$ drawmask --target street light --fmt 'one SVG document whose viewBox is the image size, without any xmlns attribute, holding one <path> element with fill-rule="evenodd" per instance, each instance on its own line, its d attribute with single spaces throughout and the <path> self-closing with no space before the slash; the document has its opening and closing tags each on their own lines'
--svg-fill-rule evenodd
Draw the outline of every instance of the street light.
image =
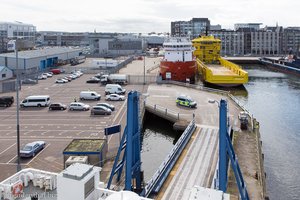
<svg viewBox="0 0 300 200">
<path fill-rule="evenodd" d="M 21 170 L 20 159 L 20 133 L 19 116 L 19 91 L 20 87 L 19 82 L 20 82 L 19 77 L 18 58 L 18 38 L 15 40 L 13 40 L 9 42 L 9 47 L 10 49 L 15 51 L 16 57 L 16 77 L 17 75 L 16 82 L 16 95 L 17 113 L 17 121 L 16 119 L 17 127 L 17 171 L 19 171 Z"/>
<path fill-rule="evenodd" d="M 144 86 L 146 84 L 145 75 L 145 57 L 146 53 L 143 54 L 144 68 L 144 84 L 143 82 Z"/>
<path fill-rule="evenodd" d="M 214 100 L 210 100 L 207 102 L 212 103 L 217 103 L 217 104 L 219 108 L 219 189 L 225 193 L 226 192 L 227 180 L 227 165 L 226 167 L 227 161 L 227 155 L 226 144 L 227 124 L 227 101 L 221 98 L 220 103 L 218 101 Z"/>
</svg>

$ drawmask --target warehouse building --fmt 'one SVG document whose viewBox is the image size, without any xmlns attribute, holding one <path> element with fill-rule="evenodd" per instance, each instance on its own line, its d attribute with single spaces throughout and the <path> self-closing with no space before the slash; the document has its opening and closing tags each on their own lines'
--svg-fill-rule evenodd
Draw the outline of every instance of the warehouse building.
<svg viewBox="0 0 300 200">
<path fill-rule="evenodd" d="M 51 48 L 44 48 L 35 50 L 21 51 L 18 52 L 18 68 L 21 74 L 29 74 L 47 71 L 49 68 L 57 66 L 60 63 L 68 62 L 77 56 L 81 55 L 82 50 L 78 48 L 60 47 L 55 47 Z M 15 72 L 17 68 L 16 65 L 16 55 L 13 51 L 12 53 L 8 53 L 0 54 L 0 66 L 4 66 L 9 68 Z"/>
</svg>

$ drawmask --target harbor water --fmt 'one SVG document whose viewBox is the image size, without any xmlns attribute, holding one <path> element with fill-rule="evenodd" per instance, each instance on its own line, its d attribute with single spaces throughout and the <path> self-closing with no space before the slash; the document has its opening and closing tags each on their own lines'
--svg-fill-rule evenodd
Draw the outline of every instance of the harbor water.
<svg viewBox="0 0 300 200">
<path fill-rule="evenodd" d="M 265 170 L 267 177 L 267 189 L 270 199 L 300 199 L 300 146 L 299 148 L 300 140 L 300 78 L 294 76 L 272 71 L 260 66 L 251 65 L 243 67 L 249 72 L 249 83 L 245 85 L 246 93 L 237 92 L 235 95 L 242 103 L 254 116 L 260 123 L 261 138 L 263 143 L 263 147 Z"/>
<path fill-rule="evenodd" d="M 249 83 L 245 85 L 245 88 L 231 90 L 236 98 L 247 108 L 260 123 L 260 128 L 264 159 L 265 171 L 267 175 L 267 193 L 270 199 L 294 199 L 292 200 L 300 199 L 300 146 L 300 78 L 294 76 L 272 71 L 260 65 L 247 65 L 243 67 L 249 72 Z M 142 152 L 142 164 L 146 181 L 150 179 L 175 143 L 180 134 L 176 133 L 172 130 L 172 125 L 157 117 L 153 117 L 146 119 L 144 126 Z"/>
<path fill-rule="evenodd" d="M 142 142 L 141 161 L 142 159 L 142 168 L 144 171 L 144 177 L 146 182 L 151 179 L 151 178 L 165 158 L 171 150 L 174 145 L 179 138 L 182 132 L 177 132 L 173 130 L 173 123 L 149 113 L 146 112 L 146 115 L 142 137 L 143 137 Z"/>
</svg>

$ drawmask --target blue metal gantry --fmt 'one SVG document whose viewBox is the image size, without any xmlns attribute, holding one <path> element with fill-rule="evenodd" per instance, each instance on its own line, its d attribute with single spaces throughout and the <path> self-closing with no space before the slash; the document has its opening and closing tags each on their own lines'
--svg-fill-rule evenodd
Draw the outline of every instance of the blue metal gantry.
<svg viewBox="0 0 300 200">
<path fill-rule="evenodd" d="M 110 177 L 107 186 L 108 190 L 110 188 L 114 175 L 117 174 L 117 181 L 120 181 L 121 176 L 124 165 L 126 162 L 125 173 L 125 186 L 124 190 L 133 190 L 134 186 L 132 184 L 134 178 L 135 186 L 137 190 L 141 190 L 142 181 L 141 178 L 141 156 L 140 152 L 141 148 L 140 141 L 139 116 L 139 96 L 137 91 L 132 91 L 128 93 L 127 114 L 127 124 L 124 131 L 118 151 L 117 155 L 115 159 Z M 123 156 L 121 161 L 119 161 L 120 156 Z"/>
<path fill-rule="evenodd" d="M 248 195 L 246 186 L 239 166 L 238 161 L 233 148 L 230 137 L 227 131 L 228 131 L 227 126 L 227 103 L 225 100 L 221 99 L 219 107 L 220 111 L 219 132 L 219 189 L 223 191 L 224 193 L 226 192 L 227 184 L 227 159 L 228 159 L 227 155 L 229 156 L 231 163 L 232 168 L 234 172 L 239 191 L 242 200 L 249 200 L 249 196 Z"/>
</svg>

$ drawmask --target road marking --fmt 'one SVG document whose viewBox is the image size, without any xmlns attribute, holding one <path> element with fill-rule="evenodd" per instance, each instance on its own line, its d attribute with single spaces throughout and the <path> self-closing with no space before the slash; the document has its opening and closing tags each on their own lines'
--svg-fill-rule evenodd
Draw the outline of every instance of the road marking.
<svg viewBox="0 0 300 200">
<path fill-rule="evenodd" d="M 120 119 L 118 124 L 120 124 L 120 123 L 124 116 L 127 112 L 123 112 L 123 113 Z M 117 135 L 115 134 L 112 134 L 108 140 L 108 145 L 110 141 L 114 135 Z M 122 129 L 120 133 L 117 134 L 120 134 L 122 133 Z"/>
<path fill-rule="evenodd" d="M 15 142 L 14 144 L 10 146 L 1 152 L 0 155 L 2 154 L 15 145 L 17 144 Z"/>
<path fill-rule="evenodd" d="M 33 157 L 30 161 L 25 164 L 28 165 L 34 160 L 38 157 L 39 154 L 40 154 L 47 148 L 52 144 L 50 142 L 47 146 L 46 144 L 46 147 L 39 152 L 39 153 L 35 155 L 35 157 Z"/>
<path fill-rule="evenodd" d="M 81 131 L 76 134 L 77 136 L 86 131 Z"/>
<path fill-rule="evenodd" d="M 113 120 L 113 124 L 112 122 L 113 125 L 119 115 L 123 109 L 127 102 L 127 99 L 126 99 L 121 107 L 118 112 L 115 116 Z"/>
<path fill-rule="evenodd" d="M 8 164 L 9 163 L 17 157 L 17 155 L 15 156 L 10 160 L 5 164 Z"/>
<path fill-rule="evenodd" d="M 15 166 L 19 164 L 15 163 L 0 163 L 0 165 L 11 165 Z M 26 164 L 22 164 L 22 163 L 20 164 L 26 166 Z"/>
<path fill-rule="evenodd" d="M 45 135 L 45 133 L 49 132 L 47 131 L 45 131 L 39 134 L 44 135 Z"/>
</svg>

